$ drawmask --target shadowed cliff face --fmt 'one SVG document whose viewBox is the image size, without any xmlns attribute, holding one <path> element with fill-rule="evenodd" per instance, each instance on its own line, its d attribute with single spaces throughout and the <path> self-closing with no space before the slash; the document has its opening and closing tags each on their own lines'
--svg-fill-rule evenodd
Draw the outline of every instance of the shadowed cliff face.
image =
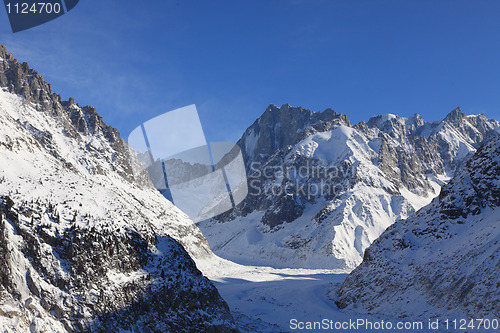
<svg viewBox="0 0 500 333">
<path fill-rule="evenodd" d="M 497 318 L 500 310 L 500 290 L 498 286 L 498 270 L 500 266 L 500 240 L 499 236 L 500 212 L 500 136 L 484 144 L 448 184 L 444 186 L 439 197 L 412 218 L 397 222 L 384 233 L 366 250 L 363 263 L 348 276 L 339 292 L 339 306 L 362 312 L 381 313 L 392 313 L 400 317 L 429 317 L 452 318 Z"/>
<path fill-rule="evenodd" d="M 40 75 L 26 64 L 20 64 L 0 46 L 0 192 L 1 198 L 0 231 L 0 327 L 12 331 L 139 331 L 232 332 L 237 330 L 227 306 L 211 283 L 199 272 L 190 256 L 198 260 L 210 258 L 212 254 L 204 237 L 191 220 L 168 201 L 153 187 L 146 174 L 132 174 L 132 163 L 137 163 L 129 154 L 128 146 L 116 130 L 106 124 L 92 107 L 81 107 L 72 99 L 63 102 Z"/>
</svg>

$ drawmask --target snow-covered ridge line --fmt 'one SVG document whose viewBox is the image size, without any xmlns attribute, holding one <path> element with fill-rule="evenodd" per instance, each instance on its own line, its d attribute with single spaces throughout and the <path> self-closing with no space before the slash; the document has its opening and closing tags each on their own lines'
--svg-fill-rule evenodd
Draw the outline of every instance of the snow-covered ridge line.
<svg viewBox="0 0 500 333">
<path fill-rule="evenodd" d="M 6 160 L 1 171 L 6 182 L 0 185 L 6 195 L 10 193 L 16 200 L 17 193 L 11 193 L 15 188 L 20 200 L 28 200 L 40 198 L 51 201 L 64 214 L 73 215 L 76 209 L 83 215 L 88 213 L 98 221 L 111 221 L 122 224 L 135 215 L 142 216 L 135 219 L 137 225 L 153 222 L 163 229 L 172 229 L 167 231 L 185 246 L 194 257 L 208 255 L 210 251 L 203 236 L 188 218 L 160 195 L 153 187 L 146 173 L 139 175 L 133 173 L 131 165 L 134 161 L 131 157 L 127 144 L 115 129 L 103 123 L 101 117 L 90 107 L 81 108 L 71 98 L 68 102 L 60 101 L 60 95 L 52 94 L 50 85 L 26 64 L 20 64 L 9 54 L 8 60 L 0 74 L 0 83 L 7 82 L 10 90 L 19 91 L 16 85 L 28 73 L 34 73 L 30 90 L 26 90 L 23 97 L 1 89 L 0 94 L 0 106 L 2 110 L 0 117 L 0 142 L 4 149 L 3 156 Z M 53 96 L 50 103 L 33 99 L 32 92 L 35 87 L 40 87 L 39 96 Z M 164 222 L 165 217 L 177 214 L 179 222 Z M 128 212 L 127 206 L 137 213 L 127 216 L 120 211 Z M 152 206 L 156 212 L 148 216 L 148 211 Z M 4 48 L 0 48 L 0 52 L 6 52 Z M 71 202 L 78 203 L 77 207 Z"/>
</svg>

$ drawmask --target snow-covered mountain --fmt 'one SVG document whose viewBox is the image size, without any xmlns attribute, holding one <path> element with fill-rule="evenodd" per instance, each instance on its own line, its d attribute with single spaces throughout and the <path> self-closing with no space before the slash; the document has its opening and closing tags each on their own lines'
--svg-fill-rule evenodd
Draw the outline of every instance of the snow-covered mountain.
<svg viewBox="0 0 500 333">
<path fill-rule="evenodd" d="M 392 314 L 399 317 L 412 318 L 440 318 L 444 319 L 463 318 L 499 318 L 500 308 L 500 137 L 495 137 L 483 145 L 450 182 L 442 188 L 440 195 L 431 204 L 420 210 L 416 216 L 393 224 L 366 250 L 363 262 L 345 280 L 340 291 L 338 303 L 341 307 L 353 308 L 364 313 Z M 471 331 L 479 331 L 476 322 L 475 327 L 466 326 Z"/>
<path fill-rule="evenodd" d="M 0 326 L 4 330 L 21 332 L 32 331 L 145 331 L 228 332 L 237 331 L 227 305 L 211 282 L 202 275 L 191 258 L 199 260 L 213 256 L 203 235 L 189 218 L 169 202 L 153 187 L 146 174 L 134 175 L 131 164 L 138 162 L 130 156 L 128 146 L 115 129 L 105 124 L 93 108 L 80 106 L 72 99 L 64 101 L 39 74 L 25 63 L 20 63 L 1 46 L 0 53 Z"/>
<path fill-rule="evenodd" d="M 198 224 L 207 238 L 213 251 L 222 257 L 245 264 L 262 264 L 277 267 L 330 268 L 353 269 L 361 262 L 365 249 L 388 227 L 397 220 L 409 217 L 439 194 L 440 187 L 455 174 L 483 141 L 495 135 L 499 123 L 482 115 L 466 116 L 458 107 L 440 122 L 426 123 L 418 114 L 408 118 L 390 114 L 373 117 L 367 122 L 352 125 L 347 117 L 328 109 L 320 113 L 284 105 L 279 108 L 272 104 L 245 132 L 239 142 L 246 161 L 249 187 L 249 195 L 237 209 L 216 218 Z"/>
</svg>

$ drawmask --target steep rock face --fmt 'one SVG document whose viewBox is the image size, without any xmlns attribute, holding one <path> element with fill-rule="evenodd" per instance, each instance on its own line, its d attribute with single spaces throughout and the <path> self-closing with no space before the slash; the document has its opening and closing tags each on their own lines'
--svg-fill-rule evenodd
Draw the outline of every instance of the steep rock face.
<svg viewBox="0 0 500 333">
<path fill-rule="evenodd" d="M 500 224 L 500 136 L 483 145 L 450 183 L 444 186 L 439 197 L 413 217 L 396 223 L 390 227 L 366 250 L 363 262 L 347 277 L 340 290 L 338 303 L 341 307 L 354 308 L 361 312 L 380 313 L 392 313 L 401 317 L 430 317 L 438 316 L 444 318 L 497 318 L 500 310 L 500 293 L 498 272 L 500 268 L 500 234 L 498 228 Z"/>
<path fill-rule="evenodd" d="M 116 130 L 106 124 L 92 107 L 79 107 L 73 99 L 63 101 L 40 76 L 26 64 L 20 64 L 0 46 L 0 194 L 2 198 L 2 227 L 0 241 L 2 262 L 0 308 L 2 327 L 23 332 L 30 329 L 56 331 L 106 330 L 115 331 L 120 329 L 164 331 L 234 331 L 235 327 L 228 309 L 213 285 L 201 275 L 188 255 L 198 261 L 213 256 L 204 237 L 192 221 L 155 190 L 146 174 L 135 174 L 132 167 L 137 161 L 130 156 L 128 146 Z"/>
<path fill-rule="evenodd" d="M 483 115 L 467 116 L 457 107 L 442 121 L 427 123 L 417 114 L 408 118 L 390 114 L 377 116 L 353 126 L 346 117 L 329 109 L 320 113 L 284 105 L 280 108 L 271 105 L 257 121 L 246 130 L 239 142 L 246 159 L 249 194 L 243 203 L 236 209 L 212 220 L 199 223 L 213 250 L 221 256 L 238 262 L 287 267 L 336 268 L 354 269 L 362 260 L 364 250 L 394 221 L 408 217 L 438 195 L 440 187 L 458 170 L 484 140 L 496 135 L 497 121 L 488 119 Z"/>
</svg>

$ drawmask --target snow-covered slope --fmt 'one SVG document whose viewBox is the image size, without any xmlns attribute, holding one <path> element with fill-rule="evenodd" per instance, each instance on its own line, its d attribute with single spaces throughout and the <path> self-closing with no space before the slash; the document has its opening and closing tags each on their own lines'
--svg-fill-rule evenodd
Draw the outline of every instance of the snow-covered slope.
<svg viewBox="0 0 500 333">
<path fill-rule="evenodd" d="M 132 163 L 138 163 L 130 157 L 128 146 L 115 129 L 106 125 L 92 107 L 79 107 L 72 99 L 63 102 L 40 75 L 26 64 L 20 64 L 1 46 L 0 51 L 0 189 L 1 200 L 0 249 L 2 261 L 0 292 L 0 319 L 2 328 L 22 332 L 32 329 L 39 331 L 103 330 L 116 331 L 120 329 L 166 331 L 234 331 L 235 327 L 228 309 L 215 288 L 197 269 L 189 255 L 199 261 L 213 256 L 203 235 L 188 217 L 169 202 L 152 186 L 146 174 L 133 176 Z"/>
<path fill-rule="evenodd" d="M 362 264 L 353 271 L 344 282 L 340 291 L 338 305 L 366 313 L 390 313 L 399 317 L 450 318 L 498 318 L 500 311 L 500 155 L 500 137 L 496 137 L 481 147 L 451 182 L 444 186 L 439 197 L 413 217 L 396 223 L 387 230 L 366 250 Z"/>
<path fill-rule="evenodd" d="M 406 218 L 431 201 L 439 192 L 440 187 L 462 166 L 484 139 L 494 135 L 499 125 L 497 121 L 486 119 L 485 115 L 467 116 L 457 109 L 440 122 L 426 123 L 418 114 L 408 119 L 391 114 L 376 117 L 353 126 L 346 117 L 330 109 L 319 113 L 285 105 L 280 108 L 272 106 L 245 132 L 239 142 L 246 159 L 249 188 L 249 195 L 237 209 L 211 220 L 198 223 L 216 254 L 239 263 L 280 267 L 354 269 L 362 260 L 364 251 L 385 229 L 397 220 Z"/>
</svg>

